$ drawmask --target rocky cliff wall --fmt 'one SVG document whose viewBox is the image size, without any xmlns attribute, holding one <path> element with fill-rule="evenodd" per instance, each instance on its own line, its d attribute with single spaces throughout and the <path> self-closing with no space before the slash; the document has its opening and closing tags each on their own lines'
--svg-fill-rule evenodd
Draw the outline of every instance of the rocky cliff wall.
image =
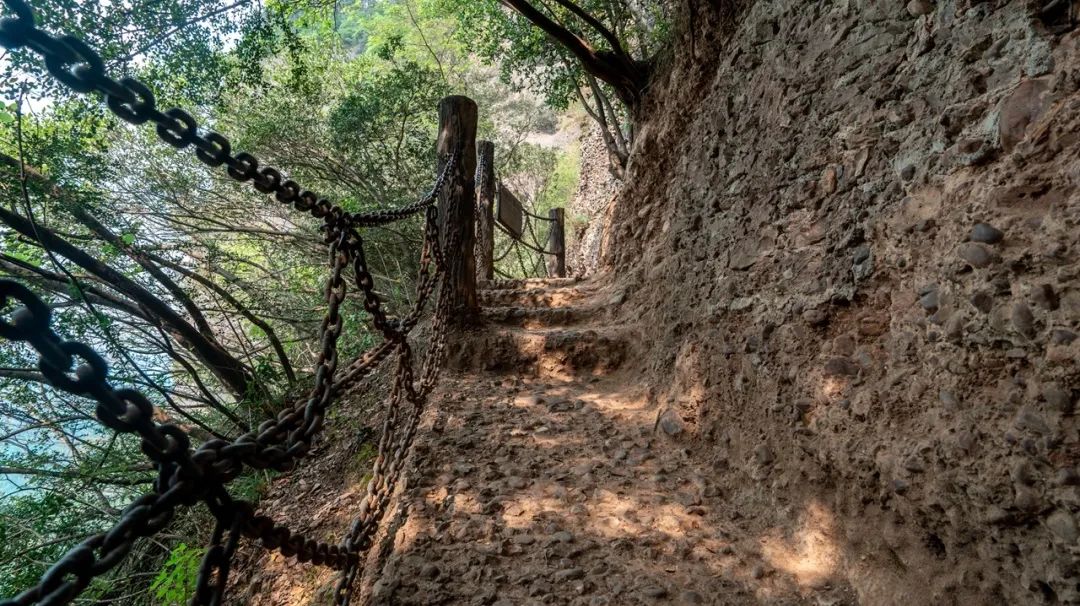
<svg viewBox="0 0 1080 606">
<path fill-rule="evenodd" d="M 1009 604 L 1080 603 L 1078 527 L 1080 442 L 1075 410 L 1080 384 L 1080 50 L 1075 2 L 913 2 L 761 0 L 744 11 L 726 34 L 709 15 L 708 3 L 691 2 L 690 28 L 652 93 L 636 142 L 627 186 L 615 206 L 603 258 L 629 293 L 620 313 L 647 331 L 656 405 L 674 445 L 709 461 L 750 536 L 780 536 L 801 547 L 767 558 L 763 575 L 783 575 L 800 584 L 849 583 L 863 604 Z M 840 530 L 814 534 L 815 524 Z M 840 557 L 814 558 L 830 549 Z"/>
<path fill-rule="evenodd" d="M 610 228 L 610 216 L 608 211 L 621 184 L 611 173 L 607 150 L 598 127 L 590 121 L 583 127 L 580 139 L 581 159 L 578 187 L 567 209 L 567 265 L 577 275 L 589 275 L 595 273 L 600 265 L 600 253 L 603 236 Z"/>
</svg>

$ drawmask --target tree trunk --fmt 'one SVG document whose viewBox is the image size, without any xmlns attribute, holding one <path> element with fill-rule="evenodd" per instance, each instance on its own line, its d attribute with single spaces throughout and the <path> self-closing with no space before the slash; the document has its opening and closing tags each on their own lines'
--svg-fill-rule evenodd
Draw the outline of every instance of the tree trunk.
<svg viewBox="0 0 1080 606">
<path fill-rule="evenodd" d="M 43 247 L 68 259 L 130 298 L 156 319 L 187 348 L 194 353 L 219 380 L 239 397 L 247 395 L 249 387 L 255 385 L 254 378 L 247 367 L 217 344 L 209 340 L 160 299 L 119 272 L 100 262 L 43 226 L 33 224 L 27 219 L 0 207 L 0 220 L 24 236 L 40 243 Z"/>
<path fill-rule="evenodd" d="M 619 98 L 632 112 L 636 112 L 640 104 L 650 74 L 648 64 L 634 59 L 628 55 L 615 40 L 612 51 L 597 50 L 589 42 L 550 18 L 526 0 L 499 0 L 502 4 L 515 11 L 541 29 L 555 42 L 570 51 L 581 63 L 586 72 L 612 86 Z M 593 18 L 582 18 L 610 42 L 611 34 Z M 574 6 L 570 9 L 580 16 L 584 12 Z M 559 2 L 564 6 L 572 4 L 567 2 Z"/>
</svg>

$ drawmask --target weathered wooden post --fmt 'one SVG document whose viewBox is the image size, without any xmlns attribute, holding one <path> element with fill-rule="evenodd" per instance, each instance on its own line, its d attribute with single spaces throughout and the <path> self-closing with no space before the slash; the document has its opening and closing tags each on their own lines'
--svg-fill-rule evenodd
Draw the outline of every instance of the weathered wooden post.
<svg viewBox="0 0 1080 606">
<path fill-rule="evenodd" d="M 439 106 L 439 133 L 437 145 L 438 169 L 440 175 L 453 152 L 458 153 L 456 166 L 439 195 L 438 203 L 440 230 L 444 243 L 450 227 L 457 229 L 460 236 L 456 250 L 448 251 L 448 273 L 447 278 L 452 286 L 453 304 L 459 323 L 467 323 L 478 317 L 479 311 L 476 287 L 475 240 L 475 205 L 476 137 L 478 110 L 476 103 L 465 96 L 450 96 L 441 100 Z"/>
<path fill-rule="evenodd" d="M 494 143 L 489 141 L 479 141 L 478 146 L 478 166 L 476 179 L 477 187 L 477 241 L 476 256 L 477 278 L 483 280 L 492 280 L 494 276 L 493 260 L 494 256 L 494 210 L 496 190 L 496 185 L 494 165 Z"/>
<path fill-rule="evenodd" d="M 548 275 L 561 278 L 566 277 L 565 242 L 565 213 L 563 208 L 554 208 L 549 210 L 549 218 L 551 223 L 547 246 L 547 251 L 552 254 L 547 256 L 547 263 Z"/>
</svg>

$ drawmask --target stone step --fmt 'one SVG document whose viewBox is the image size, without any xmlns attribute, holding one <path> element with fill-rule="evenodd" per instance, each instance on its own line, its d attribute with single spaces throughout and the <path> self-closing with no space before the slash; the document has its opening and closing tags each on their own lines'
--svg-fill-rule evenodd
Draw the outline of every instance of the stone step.
<svg viewBox="0 0 1080 606">
<path fill-rule="evenodd" d="M 571 286 L 560 286 L 562 287 L 479 290 L 478 294 L 481 305 L 487 307 L 551 307 L 564 306 L 583 297 L 583 293 L 578 288 Z"/>
<path fill-rule="evenodd" d="M 527 328 L 545 328 L 559 326 L 569 327 L 593 316 L 594 310 L 580 307 L 514 307 L 489 307 L 482 310 L 483 317 L 490 322 L 506 326 L 513 326 Z"/>
<path fill-rule="evenodd" d="M 638 341 L 633 338 L 633 329 L 624 326 L 601 327 L 526 329 L 510 327 L 502 328 L 490 328 L 463 335 L 461 339 L 448 343 L 448 364 L 453 370 L 494 372 L 523 376 L 537 376 L 546 378 L 571 379 L 587 376 L 603 376 L 613 373 L 632 357 L 631 344 Z"/>
<path fill-rule="evenodd" d="M 500 280 L 482 280 L 478 282 L 478 289 L 483 290 L 511 290 L 535 288 L 558 287 L 571 286 L 580 282 L 580 278 L 530 278 L 526 279 Z"/>
</svg>

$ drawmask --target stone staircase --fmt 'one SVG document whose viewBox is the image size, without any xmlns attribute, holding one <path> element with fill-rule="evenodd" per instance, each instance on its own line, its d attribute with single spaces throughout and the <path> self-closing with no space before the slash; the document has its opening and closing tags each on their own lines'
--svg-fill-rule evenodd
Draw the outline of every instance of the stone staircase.
<svg viewBox="0 0 1080 606">
<path fill-rule="evenodd" d="M 450 365 L 456 370 L 478 370 L 566 380 L 607 375 L 619 369 L 629 356 L 629 344 L 633 342 L 631 328 L 607 323 L 609 308 L 599 303 L 595 285 L 572 278 L 487 281 L 480 284 L 479 298 L 483 309 L 482 316 L 485 326 L 469 333 L 450 347 Z"/>
<path fill-rule="evenodd" d="M 850 606 L 856 603 L 846 585 L 799 587 L 774 568 L 818 571 L 818 558 L 829 557 L 831 546 L 818 523 L 808 549 L 796 533 L 769 535 L 715 481 L 715 463 L 692 459 L 684 444 L 658 422 L 660 411 L 635 366 L 642 345 L 633 327 L 613 323 L 611 311 L 624 295 L 599 281 L 531 281 L 485 284 L 483 323 L 453 335 L 449 367 L 420 426 L 408 467 L 408 480 L 392 510 L 396 513 L 376 555 L 368 560 L 361 602 L 373 606 L 540 606 L 769 605 Z M 784 537 L 795 537 L 790 549 Z"/>
</svg>

